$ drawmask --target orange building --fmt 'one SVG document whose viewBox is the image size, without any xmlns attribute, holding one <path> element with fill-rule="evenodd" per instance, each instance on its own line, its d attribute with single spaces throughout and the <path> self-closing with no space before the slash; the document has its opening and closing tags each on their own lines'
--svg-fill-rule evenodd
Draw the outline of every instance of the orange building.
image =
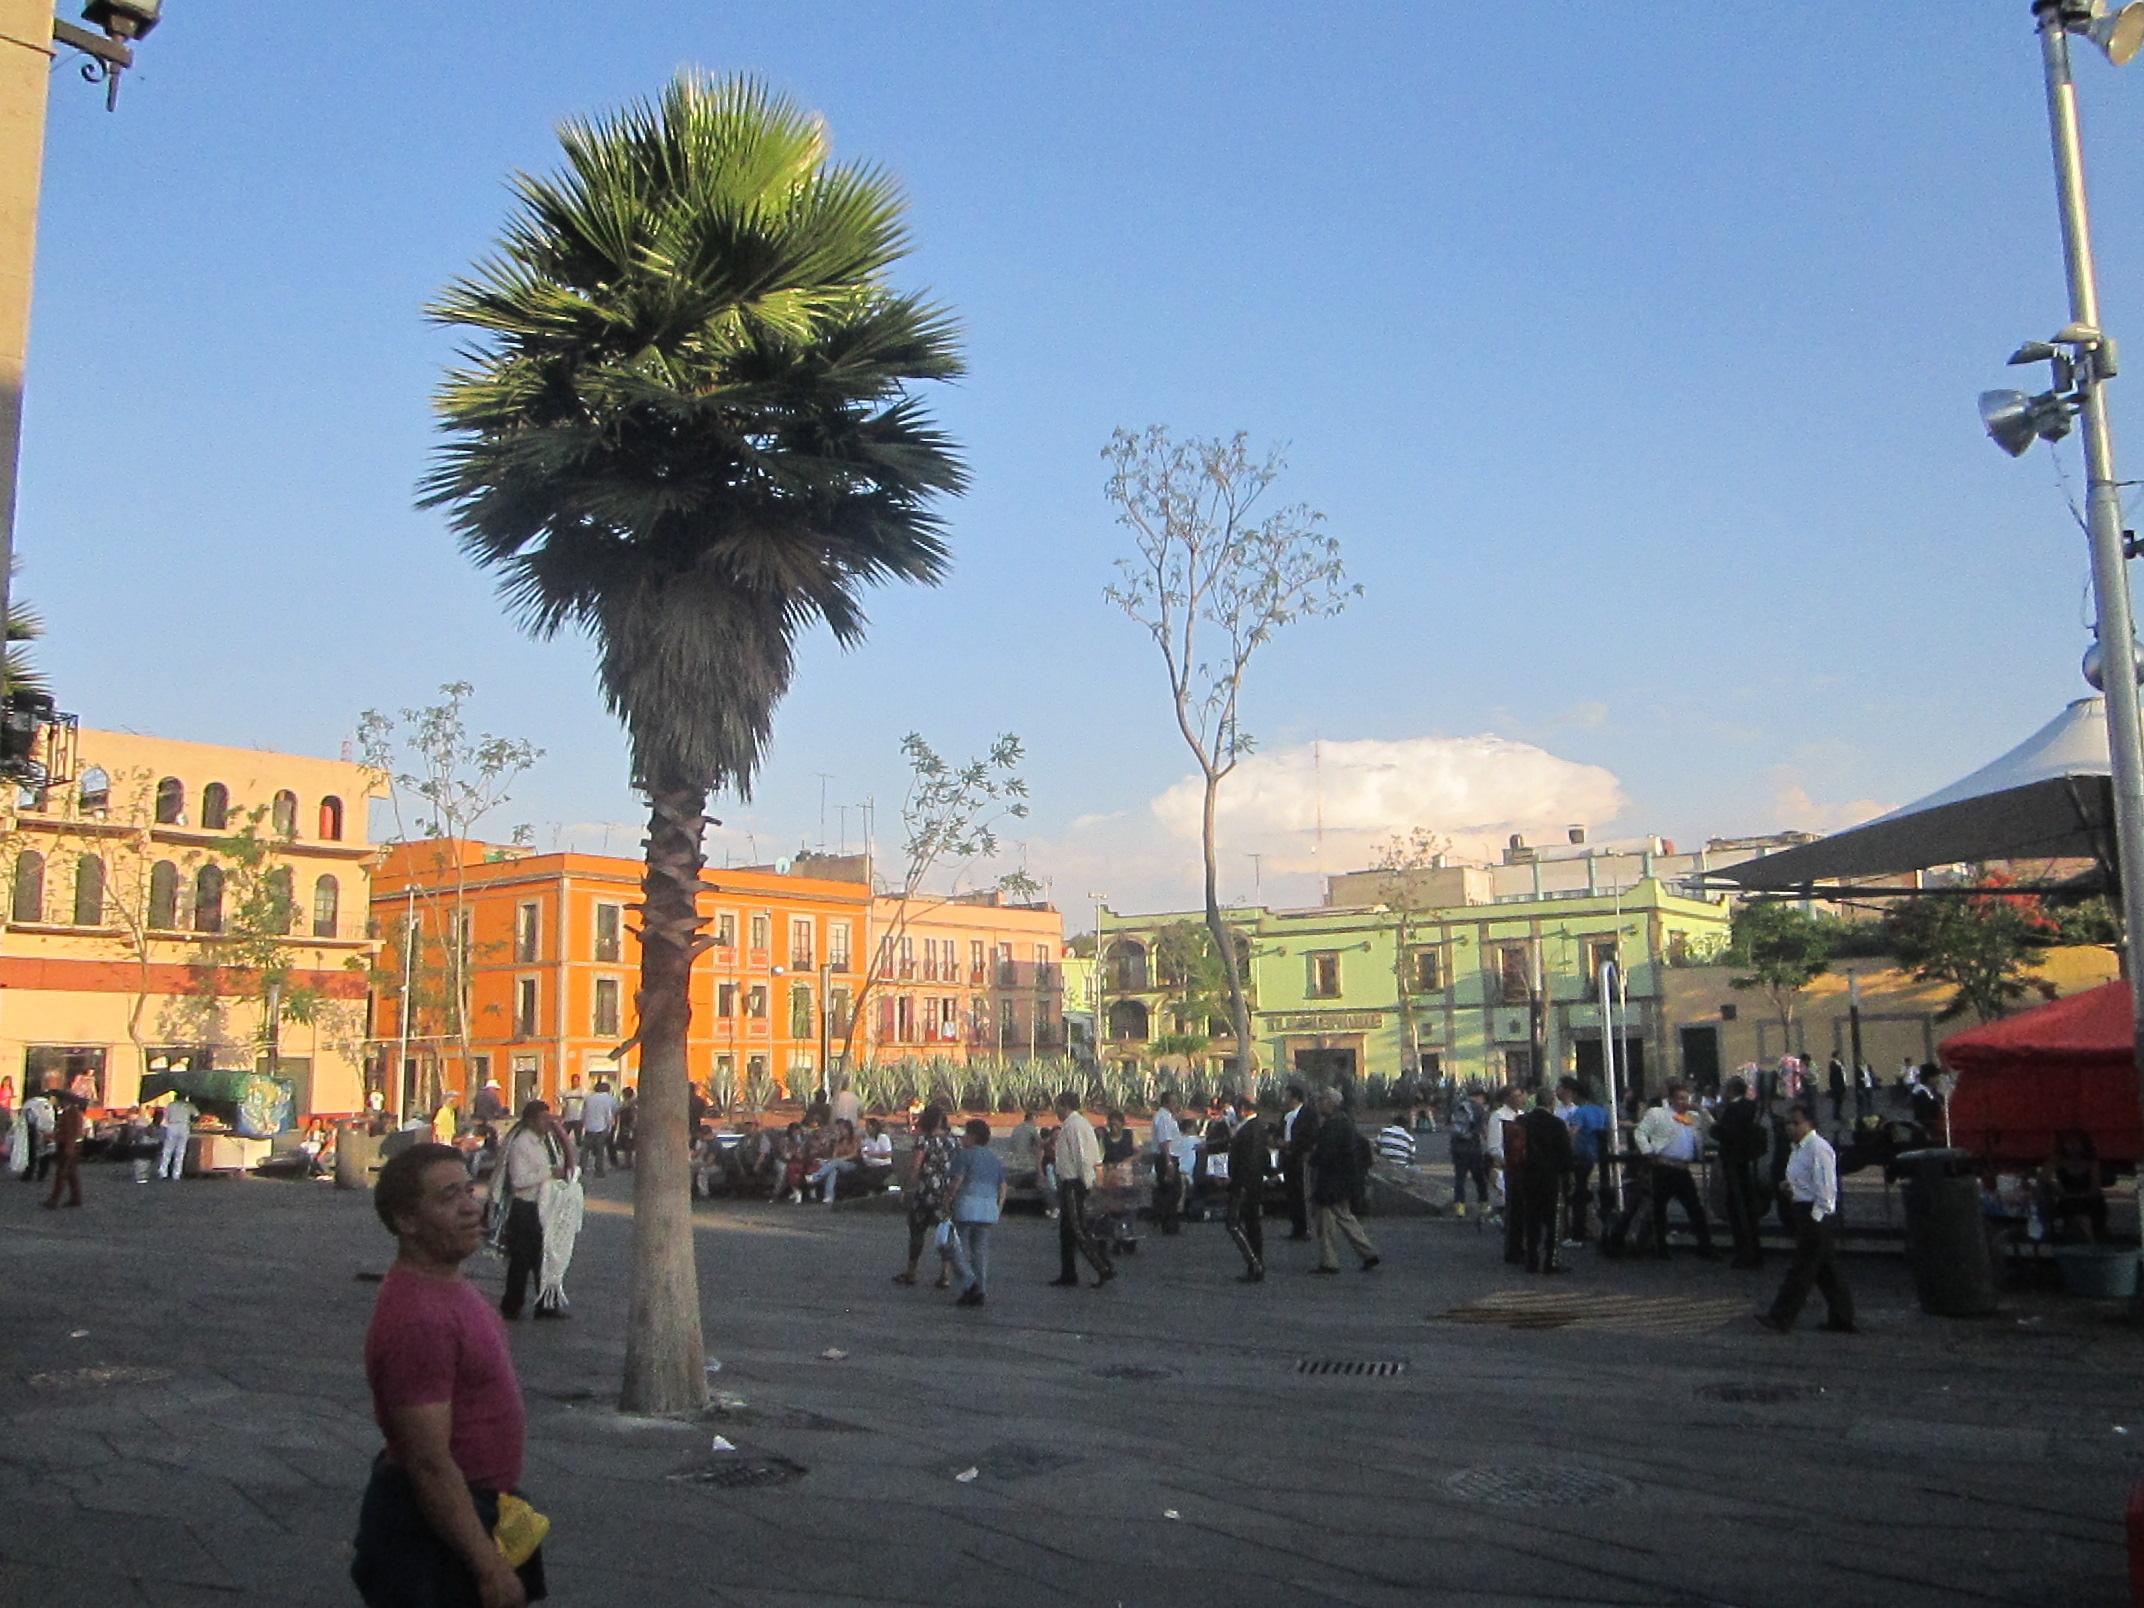
<svg viewBox="0 0 2144 1608">
<path fill-rule="evenodd" d="M 640 966 L 636 919 L 643 866 L 626 858 L 439 840 L 394 845 L 374 875 L 372 910 L 382 949 L 372 1024 L 380 1066 L 401 1068 L 388 1092 L 390 1103 L 421 1109 L 445 1091 L 466 1099 L 492 1078 L 515 1104 L 536 1095 L 553 1101 L 577 1074 L 589 1088 L 599 1076 L 630 1084 L 637 1076 L 637 1056 L 617 1054 L 637 1028 L 633 999 Z M 868 884 L 763 867 L 707 869 L 701 907 L 716 943 L 693 964 L 688 1074 L 722 1100 L 815 1091 L 830 1048 L 838 1056 L 868 935 Z"/>
<path fill-rule="evenodd" d="M 995 892 L 944 898 L 920 895 L 908 901 L 882 895 L 873 901 L 874 977 L 865 1008 L 876 1055 L 1018 1060 L 1063 1053 L 1065 1046 L 1060 958 L 1063 944 L 1061 915 L 1052 904 L 1008 904 Z"/>
</svg>

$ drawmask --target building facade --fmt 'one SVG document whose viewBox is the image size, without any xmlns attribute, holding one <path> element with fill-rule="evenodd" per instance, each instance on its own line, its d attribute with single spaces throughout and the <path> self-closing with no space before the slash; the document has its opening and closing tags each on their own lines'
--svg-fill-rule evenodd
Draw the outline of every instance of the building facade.
<svg viewBox="0 0 2144 1608">
<path fill-rule="evenodd" d="M 135 1104 L 144 1073 L 191 1069 L 271 1070 L 293 1082 L 297 1112 L 346 1113 L 362 1108 L 367 972 L 373 950 L 365 931 L 373 848 L 365 835 L 372 773 L 353 763 L 106 731 L 82 730 L 68 779 L 16 797 L 8 820 L 9 894 L 0 955 L 0 1068 L 21 1090 L 52 1076 L 90 1078 L 105 1106 Z"/>
<path fill-rule="evenodd" d="M 1673 960 L 1725 938 L 1729 918 L 1725 902 L 1682 897 L 1649 879 L 1626 891 L 1470 902 L 1462 868 L 1453 868 L 1449 882 L 1416 890 L 1419 903 L 1281 911 L 1249 907 L 1228 913 L 1244 956 L 1258 1065 L 1289 1077 L 1336 1084 L 1416 1070 L 1470 1081 L 1527 1083 L 1572 1070 L 1599 1080 L 1611 1027 L 1625 1086 L 1654 1087 L 1672 1058 L 1665 989 Z M 1172 925 L 1203 920 L 1196 912 L 1122 919 L 1104 911 L 1100 936 L 1104 1056 L 1138 1059 L 1156 1038 L 1196 1035 L 1199 1023 L 1177 1020 L 1175 982 L 1161 962 L 1161 933 Z M 1217 1020 L 1200 1056 L 1214 1069 L 1234 1062 L 1236 1046 Z M 1605 1014 L 1599 996 L 1602 964 L 1613 959 L 1622 978 Z"/>
<path fill-rule="evenodd" d="M 993 897 L 874 899 L 862 858 L 806 855 L 774 866 L 707 868 L 700 903 L 711 945 L 693 964 L 688 1074 L 721 1103 L 808 1097 L 850 1056 L 1021 1057 L 1062 1051 L 1061 920 L 1054 907 L 1000 904 Z M 639 861 L 430 839 L 389 848 L 374 879 L 373 914 L 381 950 L 371 1021 L 378 1081 L 396 1109 L 425 1109 L 446 1094 L 465 1099 L 493 1078 L 513 1101 L 556 1097 L 574 1079 L 634 1081 L 639 1059 L 627 1048 L 637 1028 Z"/>
</svg>

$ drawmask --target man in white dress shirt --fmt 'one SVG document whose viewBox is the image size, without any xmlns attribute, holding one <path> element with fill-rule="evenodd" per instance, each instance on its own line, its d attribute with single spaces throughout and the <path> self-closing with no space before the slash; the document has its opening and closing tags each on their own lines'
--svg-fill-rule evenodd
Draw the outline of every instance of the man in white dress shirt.
<svg viewBox="0 0 2144 1608">
<path fill-rule="evenodd" d="M 1828 1309 L 1824 1330 L 1841 1333 L 1857 1333 L 1852 1298 L 1836 1265 L 1836 1233 L 1838 1218 L 1837 1168 L 1834 1149 L 1816 1129 L 1812 1110 L 1797 1104 L 1786 1115 L 1787 1132 L 1792 1146 L 1782 1187 L 1796 1240 L 1791 1263 L 1770 1309 L 1756 1316 L 1759 1323 L 1781 1334 L 1792 1328 L 1812 1285 L 1823 1291 Z"/>
</svg>

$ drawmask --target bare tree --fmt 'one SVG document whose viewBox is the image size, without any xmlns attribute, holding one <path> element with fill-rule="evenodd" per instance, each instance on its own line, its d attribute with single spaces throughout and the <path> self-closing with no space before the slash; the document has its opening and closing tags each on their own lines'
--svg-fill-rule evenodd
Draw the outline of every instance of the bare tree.
<svg viewBox="0 0 2144 1608">
<path fill-rule="evenodd" d="M 893 958 L 914 914 L 957 897 L 968 867 L 996 855 L 999 845 L 996 828 L 1003 820 L 1027 817 L 1027 786 L 1018 771 L 1024 748 L 1015 733 L 1001 733 L 986 752 L 957 767 L 946 761 L 920 733 L 910 732 L 900 746 L 911 773 L 901 806 L 904 863 L 898 889 L 890 894 L 894 910 L 873 954 L 859 957 L 863 968 L 848 1008 L 841 1052 L 842 1067 L 853 1070 L 855 1046 L 870 996 L 893 970 Z M 1026 900 L 1040 890 L 1023 869 L 996 878 L 996 890 Z M 952 884 L 944 894 L 924 897 L 922 883 L 950 867 Z"/>
<path fill-rule="evenodd" d="M 1436 907 L 1427 884 L 1427 874 L 1435 869 L 1449 848 L 1449 841 L 1419 825 L 1406 834 L 1395 833 L 1380 851 L 1375 868 L 1379 872 L 1378 899 L 1392 915 L 1394 926 L 1394 959 L 1396 1000 L 1414 1073 L 1421 1074 L 1421 1048 L 1418 1011 L 1414 998 L 1420 978 L 1414 973 L 1413 952 L 1415 934 L 1427 912 Z"/>
<path fill-rule="evenodd" d="M 1257 650 L 1293 621 L 1338 614 L 1361 589 L 1348 583 L 1337 540 L 1322 532 L 1323 515 L 1300 504 L 1260 512 L 1285 463 L 1277 450 L 1254 458 L 1243 435 L 1178 441 L 1161 425 L 1138 432 L 1118 428 L 1102 455 L 1111 468 L 1104 490 L 1133 539 L 1135 552 L 1116 561 L 1119 577 L 1104 595 L 1151 635 L 1163 658 L 1174 718 L 1203 778 L 1202 841 L 1206 922 L 1225 970 L 1240 1073 L 1256 1073 L 1256 1053 L 1237 949 L 1222 919 L 1217 888 L 1216 802 L 1220 785 L 1254 746 L 1238 720 L 1244 680 Z"/>
</svg>

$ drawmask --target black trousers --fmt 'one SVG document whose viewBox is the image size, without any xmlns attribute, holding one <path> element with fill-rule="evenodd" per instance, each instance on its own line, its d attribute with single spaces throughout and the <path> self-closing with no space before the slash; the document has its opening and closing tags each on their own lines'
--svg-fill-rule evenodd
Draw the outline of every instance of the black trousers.
<svg viewBox="0 0 2144 1608">
<path fill-rule="evenodd" d="M 1059 1232 L 1062 1279 L 1077 1279 L 1076 1254 L 1083 1254 L 1098 1274 L 1112 1273 L 1113 1268 L 1108 1252 L 1094 1236 L 1087 1222 L 1086 1207 L 1088 1188 L 1084 1183 L 1061 1179 L 1059 1185 Z"/>
<path fill-rule="evenodd" d="M 1247 1272 L 1262 1272 L 1264 1262 L 1263 1205 L 1254 1193 L 1231 1193 L 1226 1203 L 1225 1222 L 1230 1237 L 1245 1260 Z"/>
<path fill-rule="evenodd" d="M 1309 1215 L 1307 1197 L 1307 1178 L 1303 1157 L 1292 1154 L 1284 1154 L 1282 1166 L 1283 1177 L 1288 1204 L 1291 1233 L 1298 1237 L 1307 1236 L 1309 1229 Z"/>
<path fill-rule="evenodd" d="M 1465 1204 L 1468 1181 L 1472 1180 L 1478 1202 L 1486 1206 L 1491 1196 L 1486 1156 L 1477 1141 L 1463 1146 L 1455 1139 L 1452 1149 L 1455 1204 Z"/>
<path fill-rule="evenodd" d="M 1761 1264 L 1761 1249 L 1758 1236 L 1762 1210 L 1755 1162 L 1750 1160 L 1726 1160 L 1721 1161 L 1723 1190 L 1728 1227 L 1733 1243 L 1733 1257 L 1736 1265 L 1753 1267 Z"/>
<path fill-rule="evenodd" d="M 1184 1193 L 1183 1181 L 1175 1158 L 1165 1152 L 1157 1152 L 1154 1158 L 1154 1208 L 1164 1234 L 1179 1233 Z"/>
<path fill-rule="evenodd" d="M 516 1198 L 510 1202 L 503 1238 L 507 1255 L 507 1267 L 501 1312 L 509 1318 L 518 1317 L 522 1311 L 529 1283 L 533 1279 L 540 1285 L 543 1242 L 541 1223 L 535 1202 Z"/>
<path fill-rule="evenodd" d="M 1655 1255 L 1668 1255 L 1667 1232 L 1667 1216 L 1670 1203 L 1679 1202 L 1698 1239 L 1701 1251 L 1709 1254 L 1712 1248 L 1710 1228 L 1698 1191 L 1694 1175 L 1688 1168 L 1657 1163 L 1651 1167 L 1652 1205 Z"/>
<path fill-rule="evenodd" d="M 1568 1237 L 1582 1240 L 1588 1238 L 1588 1210 L 1592 1195 L 1592 1178 L 1594 1164 L 1590 1162 L 1577 1162 L 1570 1173 L 1567 1195 Z"/>
<path fill-rule="evenodd" d="M 461 1557 L 436 1535 L 425 1518 L 405 1470 L 377 1459 L 362 1499 L 350 1575 L 364 1602 L 374 1608 L 477 1608 L 479 1598 L 474 1579 Z M 517 1571 L 530 1603 L 547 1596 L 543 1556 L 540 1548 Z M 499 1494 L 471 1486 L 470 1495 L 480 1523 L 489 1531 L 497 1525 Z"/>
<path fill-rule="evenodd" d="M 1560 1175 L 1552 1171 L 1538 1172 L 1521 1169 L 1512 1174 L 1512 1193 L 1521 1218 L 1525 1266 L 1530 1272 L 1556 1268 L 1558 1245 L 1557 1224 Z"/>
<path fill-rule="evenodd" d="M 1822 1291 L 1826 1301 L 1828 1322 L 1841 1327 L 1855 1323 L 1852 1296 L 1838 1270 L 1836 1259 L 1837 1213 L 1816 1222 L 1807 1203 L 1794 1202 L 1786 1208 L 1795 1239 L 1792 1259 L 1769 1314 L 1782 1324 L 1792 1325 L 1813 1286 Z"/>
</svg>

